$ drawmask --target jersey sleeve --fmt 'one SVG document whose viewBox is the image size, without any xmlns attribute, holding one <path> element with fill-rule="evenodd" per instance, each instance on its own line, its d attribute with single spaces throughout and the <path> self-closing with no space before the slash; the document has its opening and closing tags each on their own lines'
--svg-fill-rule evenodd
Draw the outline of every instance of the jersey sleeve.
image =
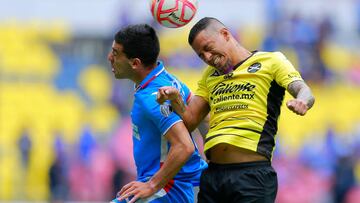
<svg viewBox="0 0 360 203">
<path fill-rule="evenodd" d="M 184 101 L 188 104 L 191 98 L 192 94 L 191 90 L 185 85 L 187 84 L 181 83 L 182 88 L 181 89 L 183 90 L 180 90 L 184 93 L 183 94 L 182 96 Z"/>
<path fill-rule="evenodd" d="M 165 135 L 170 128 L 175 124 L 183 120 L 174 112 L 173 111 L 169 103 L 170 102 L 165 102 L 165 103 L 161 105 L 156 102 L 156 94 L 152 94 L 154 95 L 149 95 L 146 97 L 140 98 L 142 102 L 142 107 L 145 114 L 154 124 L 158 129 L 160 131 L 161 135 Z"/>
<path fill-rule="evenodd" d="M 210 70 L 209 72 L 210 67 L 209 66 L 203 74 L 202 77 L 198 82 L 198 87 L 195 93 L 195 95 L 199 96 L 206 100 L 207 101 L 209 101 L 209 92 L 207 88 L 206 81 L 209 76 L 209 74 Z"/>
<path fill-rule="evenodd" d="M 287 89 L 287 87 L 291 82 L 299 80 L 303 80 L 300 74 L 294 67 L 290 61 L 280 52 L 276 52 L 274 57 L 276 61 L 274 65 L 273 73 L 274 75 L 275 81 L 281 86 Z"/>
</svg>

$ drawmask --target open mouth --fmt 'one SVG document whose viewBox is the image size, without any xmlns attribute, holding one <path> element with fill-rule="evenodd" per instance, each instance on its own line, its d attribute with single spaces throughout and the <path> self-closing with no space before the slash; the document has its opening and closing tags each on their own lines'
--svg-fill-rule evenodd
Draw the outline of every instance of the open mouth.
<svg viewBox="0 0 360 203">
<path fill-rule="evenodd" d="M 212 63 L 214 67 L 219 67 L 221 64 L 221 57 L 215 57 Z"/>
<path fill-rule="evenodd" d="M 216 57 L 214 61 L 214 65 L 217 66 L 218 66 L 218 65 L 220 62 L 220 57 Z"/>
</svg>

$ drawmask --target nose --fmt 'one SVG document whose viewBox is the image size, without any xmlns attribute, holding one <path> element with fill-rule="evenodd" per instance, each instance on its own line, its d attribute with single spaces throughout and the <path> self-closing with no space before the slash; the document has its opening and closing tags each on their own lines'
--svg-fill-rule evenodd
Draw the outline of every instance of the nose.
<svg viewBox="0 0 360 203">
<path fill-rule="evenodd" d="M 107 57 L 108 61 L 112 62 L 113 60 L 113 56 L 111 52 L 110 52 Z"/>
<path fill-rule="evenodd" d="M 203 54 L 205 62 L 209 62 L 211 60 L 212 54 L 209 52 L 204 52 Z"/>
</svg>

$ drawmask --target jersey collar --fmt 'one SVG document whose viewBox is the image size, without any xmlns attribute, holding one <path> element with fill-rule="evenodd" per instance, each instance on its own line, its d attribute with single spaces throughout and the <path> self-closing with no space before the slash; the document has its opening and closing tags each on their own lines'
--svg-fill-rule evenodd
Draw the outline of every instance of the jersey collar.
<svg viewBox="0 0 360 203">
<path fill-rule="evenodd" d="M 135 85 L 135 91 L 146 88 L 150 83 L 152 81 L 158 76 L 165 70 L 163 63 L 164 62 L 158 61 L 157 63 L 157 67 L 152 70 L 138 86 Z"/>
<path fill-rule="evenodd" d="M 258 52 L 258 50 L 254 50 L 253 52 L 252 50 L 250 56 L 249 56 L 245 59 L 241 61 L 233 67 L 233 70 L 235 70 L 240 66 L 246 61 Z"/>
</svg>

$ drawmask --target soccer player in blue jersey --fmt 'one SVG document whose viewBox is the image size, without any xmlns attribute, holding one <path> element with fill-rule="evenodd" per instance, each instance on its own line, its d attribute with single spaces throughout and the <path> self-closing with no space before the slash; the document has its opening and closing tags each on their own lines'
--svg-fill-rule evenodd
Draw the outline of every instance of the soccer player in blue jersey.
<svg viewBox="0 0 360 203">
<path fill-rule="evenodd" d="M 168 102 L 160 106 L 156 101 L 156 95 L 160 87 L 165 86 L 172 86 L 178 89 L 182 96 L 183 101 L 187 102 L 191 95 L 189 88 L 167 72 L 162 62 L 158 61 L 158 57 L 160 49 L 159 41 L 154 29 L 148 25 L 142 24 L 129 26 L 122 29 L 116 34 L 112 47 L 112 51 L 109 53 L 108 58 L 112 67 L 112 71 L 117 79 L 130 79 L 135 83 L 134 94 L 135 99 L 131 113 L 133 130 L 133 149 L 134 157 L 137 169 L 137 180 L 126 184 L 119 192 L 114 202 L 149 202 L 154 203 L 163 202 L 186 203 L 194 202 L 194 196 L 193 187 L 199 185 L 199 181 L 202 170 L 207 167 L 206 163 L 201 157 L 195 144 L 180 117 L 173 111 Z"/>
</svg>

